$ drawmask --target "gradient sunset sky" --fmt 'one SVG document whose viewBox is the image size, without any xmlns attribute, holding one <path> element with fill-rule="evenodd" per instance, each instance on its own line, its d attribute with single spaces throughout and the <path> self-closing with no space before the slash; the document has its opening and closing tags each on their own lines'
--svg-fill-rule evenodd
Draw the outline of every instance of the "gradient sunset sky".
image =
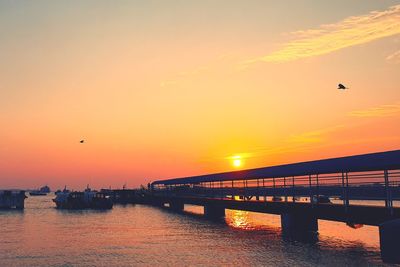
<svg viewBox="0 0 400 267">
<path fill-rule="evenodd" d="M 363 153 L 400 149 L 400 1 L 370 0 L 346 1 L 264 1 L 258 0 L 172 1 L 22 1 L 0 0 L 0 188 L 34 188 L 46 184 L 55 189 L 67 186 L 80 190 L 89 183 L 92 187 L 134 187 L 152 180 L 234 170 L 233 159 L 241 158 L 241 169 Z M 346 91 L 336 90 L 338 82 L 351 88 Z"/>
</svg>

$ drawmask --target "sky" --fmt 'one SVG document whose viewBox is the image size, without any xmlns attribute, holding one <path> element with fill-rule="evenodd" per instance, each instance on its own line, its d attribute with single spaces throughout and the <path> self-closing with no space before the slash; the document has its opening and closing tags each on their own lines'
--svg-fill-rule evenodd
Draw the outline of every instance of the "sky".
<svg viewBox="0 0 400 267">
<path fill-rule="evenodd" d="M 123 184 L 134 187 L 156 180 L 350 155 L 400 149 L 400 1 L 380 0 L 330 1 L 326 0 L 276 1 L 247 0 L 157 1 L 74 1 L 26 1 L 0 0 L 0 188 L 36 188 L 47 183 L 53 190 L 67 186 L 74 189 L 82 189 L 88 184 L 95 188 L 109 187 L 120 188 Z M 344 83 L 350 90 L 336 90 L 338 83 Z"/>
</svg>

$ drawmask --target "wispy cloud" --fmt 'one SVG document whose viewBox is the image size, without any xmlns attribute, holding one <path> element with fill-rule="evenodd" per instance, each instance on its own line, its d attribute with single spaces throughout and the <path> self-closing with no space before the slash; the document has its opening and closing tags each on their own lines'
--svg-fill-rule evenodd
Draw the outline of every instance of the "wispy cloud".
<svg viewBox="0 0 400 267">
<path fill-rule="evenodd" d="M 400 103 L 396 103 L 398 104 L 391 104 L 378 106 L 363 110 L 359 110 L 350 112 L 349 115 L 355 117 L 382 117 L 393 116 L 399 114 L 400 114 Z"/>
<path fill-rule="evenodd" d="M 395 52 L 386 57 L 386 61 L 387 60 L 389 61 L 398 64 L 396 63 L 400 63 L 400 50 L 399 50 Z"/>
<path fill-rule="evenodd" d="M 247 62 L 252 63 L 261 61 L 268 62 L 282 62 L 295 60 L 315 56 L 327 54 L 344 48 L 367 43 L 385 37 L 400 34 L 400 5 L 395 5 L 384 11 L 373 11 L 365 15 L 349 17 L 343 20 L 333 24 L 323 25 L 316 29 L 295 32 L 293 33 L 294 39 L 283 45 L 282 48 L 267 55 Z"/>
<path fill-rule="evenodd" d="M 274 144 L 269 147 L 259 147 L 251 149 L 250 148 L 250 152 L 238 154 L 246 158 L 251 158 L 264 157 L 274 155 L 279 155 L 283 154 L 299 152 L 303 151 L 323 145 L 327 145 L 332 138 L 332 135 L 334 135 L 345 128 L 345 125 L 330 126 L 332 127 L 323 128 L 311 131 L 302 132 L 297 134 L 291 135 L 283 139 L 279 142 Z M 232 157 L 227 157 L 224 159 L 228 159 Z"/>
<path fill-rule="evenodd" d="M 337 125 L 335 126 L 329 127 L 312 131 L 305 132 L 298 134 L 289 136 L 287 140 L 286 141 L 291 145 L 295 143 L 300 144 L 317 143 L 325 141 L 331 133 L 335 132 L 344 127 L 344 125 Z"/>
</svg>

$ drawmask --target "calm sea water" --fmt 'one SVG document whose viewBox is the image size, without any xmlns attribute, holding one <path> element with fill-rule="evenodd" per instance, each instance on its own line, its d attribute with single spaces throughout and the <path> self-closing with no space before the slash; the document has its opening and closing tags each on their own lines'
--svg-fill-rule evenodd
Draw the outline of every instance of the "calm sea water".
<svg viewBox="0 0 400 267">
<path fill-rule="evenodd" d="M 182 214 L 177 214 L 164 209 L 141 205 L 115 206 L 111 211 L 63 211 L 55 209 L 51 200 L 54 195 L 43 197 L 31 197 L 26 200 L 26 207 L 24 211 L 0 211 L 0 266 L 200 266 L 315 266 L 378 266 L 384 264 L 380 261 L 378 228 L 365 226 L 359 229 L 352 229 L 342 223 L 319 221 L 319 232 L 318 241 L 311 243 L 305 243 L 282 238 L 280 231 L 280 218 L 277 216 L 238 211 L 227 210 L 225 222 L 212 222 L 201 217 L 202 208 L 193 206 L 184 207 L 189 212 Z"/>
</svg>

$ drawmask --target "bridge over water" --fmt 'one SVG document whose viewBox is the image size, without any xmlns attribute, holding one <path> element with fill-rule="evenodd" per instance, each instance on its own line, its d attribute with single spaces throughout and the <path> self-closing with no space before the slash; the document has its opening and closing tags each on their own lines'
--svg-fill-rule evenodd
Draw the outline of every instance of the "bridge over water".
<svg viewBox="0 0 400 267">
<path fill-rule="evenodd" d="M 184 204 L 191 204 L 204 206 L 204 214 L 209 217 L 214 218 L 224 217 L 226 209 L 232 209 L 277 214 L 281 216 L 282 233 L 290 235 L 300 235 L 318 232 L 318 219 L 344 222 L 352 226 L 359 224 L 379 226 L 381 251 L 383 261 L 400 263 L 400 249 L 397 244 L 400 239 L 400 201 L 400 170 L 400 150 L 384 152 L 328 159 L 261 168 L 155 181 L 151 185 L 151 201 L 157 205 L 162 206 L 167 203 L 172 210 L 180 211 L 184 209 Z"/>
</svg>

